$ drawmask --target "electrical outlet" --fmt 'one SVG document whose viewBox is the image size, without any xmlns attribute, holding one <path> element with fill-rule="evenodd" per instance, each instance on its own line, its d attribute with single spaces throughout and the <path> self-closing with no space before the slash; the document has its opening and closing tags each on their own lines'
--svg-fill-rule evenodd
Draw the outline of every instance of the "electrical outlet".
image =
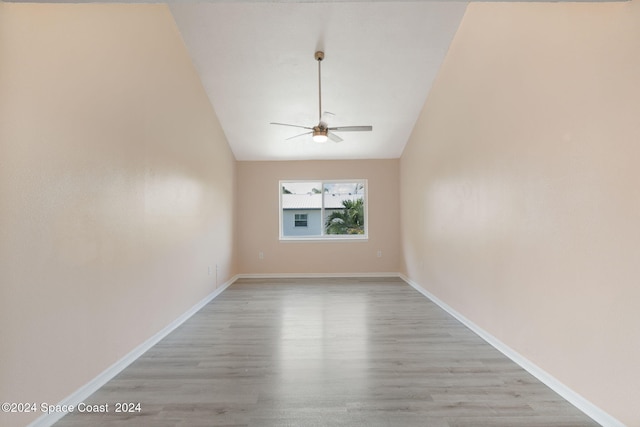
<svg viewBox="0 0 640 427">
<path fill-rule="evenodd" d="M 261 250 L 258 255 L 258 256 L 260 260 L 264 259 L 264 254 Z"/>
<path fill-rule="evenodd" d="M 211 275 L 211 266 L 208 266 L 208 275 Z"/>
<path fill-rule="evenodd" d="M 380 258 L 382 257 L 382 252 L 383 251 L 379 250 L 377 252 L 377 257 Z"/>
</svg>

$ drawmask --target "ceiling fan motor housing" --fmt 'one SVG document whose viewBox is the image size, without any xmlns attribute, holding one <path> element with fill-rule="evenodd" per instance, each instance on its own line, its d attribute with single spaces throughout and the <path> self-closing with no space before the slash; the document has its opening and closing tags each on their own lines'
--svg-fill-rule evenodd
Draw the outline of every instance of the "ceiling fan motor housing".
<svg viewBox="0 0 640 427">
<path fill-rule="evenodd" d="M 313 136 L 320 135 L 324 135 L 326 136 L 328 132 L 328 128 L 321 126 L 315 126 L 313 129 Z"/>
</svg>

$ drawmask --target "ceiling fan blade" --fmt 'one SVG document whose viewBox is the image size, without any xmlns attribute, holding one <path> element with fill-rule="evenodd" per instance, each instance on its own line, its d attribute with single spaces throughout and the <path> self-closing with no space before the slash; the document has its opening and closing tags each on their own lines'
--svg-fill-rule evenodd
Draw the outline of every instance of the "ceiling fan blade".
<svg viewBox="0 0 640 427">
<path fill-rule="evenodd" d="M 328 131 L 327 134 L 328 138 L 335 142 L 342 142 L 343 140 L 342 138 L 337 135 L 333 133 Z"/>
<path fill-rule="evenodd" d="M 324 111 L 321 116 L 320 121 L 322 123 L 328 123 L 328 120 L 336 116 L 335 115 L 335 114 L 328 111 Z"/>
<path fill-rule="evenodd" d="M 286 140 L 290 140 L 304 135 L 308 135 L 314 133 L 312 132 L 306 132 L 301 134 L 300 134 L 284 139 Z"/>
<path fill-rule="evenodd" d="M 297 125 L 281 123 L 273 122 L 272 122 L 269 124 L 276 125 L 287 126 L 291 127 L 295 127 L 299 128 L 308 129 L 312 130 L 314 128 L 310 127 Z"/>
<path fill-rule="evenodd" d="M 328 130 L 333 131 L 341 132 L 348 131 L 372 131 L 372 126 L 343 126 L 341 127 L 334 127 L 328 128 Z"/>
</svg>

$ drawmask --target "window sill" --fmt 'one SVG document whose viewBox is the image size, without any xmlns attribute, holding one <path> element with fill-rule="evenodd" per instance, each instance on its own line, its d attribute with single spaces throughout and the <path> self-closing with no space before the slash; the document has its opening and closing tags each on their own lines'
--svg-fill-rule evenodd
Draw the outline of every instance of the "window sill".
<svg viewBox="0 0 640 427">
<path fill-rule="evenodd" d="M 316 236 L 304 237 L 297 237 L 293 236 L 289 237 L 280 237 L 279 240 L 286 243 L 293 242 L 311 242 L 315 243 L 319 242 L 323 243 L 340 242 L 364 242 L 368 241 L 368 236 L 364 236 L 350 237 L 345 236 L 335 237 L 320 237 Z"/>
</svg>

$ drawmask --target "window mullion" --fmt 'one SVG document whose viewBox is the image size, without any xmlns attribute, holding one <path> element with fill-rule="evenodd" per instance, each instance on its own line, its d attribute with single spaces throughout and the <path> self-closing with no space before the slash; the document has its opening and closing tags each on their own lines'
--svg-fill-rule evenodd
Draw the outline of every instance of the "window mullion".
<svg viewBox="0 0 640 427">
<path fill-rule="evenodd" d="M 324 198 L 325 200 L 324 193 L 325 184 L 322 180 L 320 189 L 321 193 L 321 210 L 320 219 L 321 225 L 320 223 L 321 236 L 324 237 L 325 235 L 324 219 L 325 215 L 325 203 Z"/>
</svg>

